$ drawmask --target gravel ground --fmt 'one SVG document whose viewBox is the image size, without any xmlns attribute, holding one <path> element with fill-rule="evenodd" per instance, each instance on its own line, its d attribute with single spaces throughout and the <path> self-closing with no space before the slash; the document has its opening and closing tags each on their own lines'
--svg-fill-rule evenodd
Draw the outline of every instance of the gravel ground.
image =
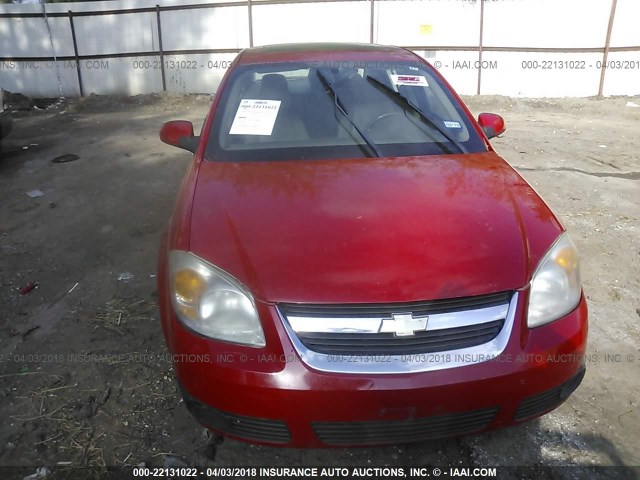
<svg viewBox="0 0 640 480">
<path fill-rule="evenodd" d="M 491 433 L 411 445 L 355 449 L 305 450 L 260 447 L 229 440 L 213 449 L 205 432 L 192 419 L 180 401 L 166 355 L 156 307 L 155 262 L 160 237 L 190 155 L 160 143 L 156 134 L 162 122 L 175 118 L 191 119 L 199 130 L 210 100 L 208 96 L 146 96 L 129 98 L 95 97 L 58 103 L 44 109 L 15 112 L 14 132 L 3 141 L 0 177 L 0 466 L 37 467 L 47 465 L 213 465 L 518 465 L 640 466 L 640 412 L 637 405 L 640 392 L 640 241 L 640 109 L 626 106 L 628 100 L 640 105 L 639 98 L 536 100 L 489 97 L 465 98 L 474 114 L 489 110 L 505 116 L 508 131 L 493 145 L 541 194 L 566 225 L 583 256 L 583 278 L 590 309 L 589 363 L 584 383 L 562 407 L 535 422 Z M 549 471 L 541 478 L 582 478 L 574 469 Z M 630 479 L 633 472 L 617 470 L 589 474 Z M 50 160 L 64 154 L 79 155 L 77 161 L 54 163 Z M 18 290 L 37 281 L 37 287 L 24 296 Z M 36 190 L 44 194 L 33 199 L 24 193 Z"/>
</svg>

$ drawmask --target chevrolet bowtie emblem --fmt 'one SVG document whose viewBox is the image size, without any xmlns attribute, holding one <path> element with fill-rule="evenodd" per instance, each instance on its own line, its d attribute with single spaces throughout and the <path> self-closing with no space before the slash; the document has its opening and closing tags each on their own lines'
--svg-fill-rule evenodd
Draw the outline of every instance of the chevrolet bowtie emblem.
<svg viewBox="0 0 640 480">
<path fill-rule="evenodd" d="M 392 319 L 384 319 L 381 324 L 380 332 L 394 333 L 397 336 L 407 336 L 412 335 L 417 331 L 423 331 L 427 328 L 429 316 L 414 317 L 411 313 L 404 313 L 402 314 L 392 314 Z"/>
</svg>

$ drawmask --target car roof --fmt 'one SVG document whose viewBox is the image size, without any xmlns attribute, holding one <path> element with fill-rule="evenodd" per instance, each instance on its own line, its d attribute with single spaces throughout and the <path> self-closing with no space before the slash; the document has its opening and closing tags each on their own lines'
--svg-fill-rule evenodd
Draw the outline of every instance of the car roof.
<svg viewBox="0 0 640 480">
<path fill-rule="evenodd" d="M 415 61 L 420 60 L 415 54 L 403 48 L 392 46 L 358 43 L 297 43 L 269 45 L 249 48 L 242 51 L 237 60 L 238 65 L 272 63 L 292 61 L 325 62 L 348 60 L 376 60 L 399 61 Z"/>
</svg>

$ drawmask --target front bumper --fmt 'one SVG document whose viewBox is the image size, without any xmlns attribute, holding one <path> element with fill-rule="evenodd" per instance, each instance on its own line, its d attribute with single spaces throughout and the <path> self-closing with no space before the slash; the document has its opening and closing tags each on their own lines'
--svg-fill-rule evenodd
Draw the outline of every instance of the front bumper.
<svg viewBox="0 0 640 480">
<path fill-rule="evenodd" d="M 413 417 L 396 420 L 343 421 L 339 422 L 312 422 L 311 427 L 316 438 L 326 446 L 373 445 L 406 443 L 467 434 L 489 429 L 500 410 L 499 406 L 487 408 L 419 418 Z M 243 416 L 217 410 L 192 396 L 181 386 L 182 395 L 186 406 L 195 419 L 203 425 L 226 435 L 241 439 L 262 443 L 292 445 L 291 433 L 285 420 L 278 420 Z M 534 418 L 548 412 L 563 403 L 580 384 L 585 374 L 584 367 L 569 380 L 555 388 L 539 394 L 525 398 L 519 405 L 513 418 L 514 423 Z"/>
<path fill-rule="evenodd" d="M 503 427 L 532 419 L 557 407 L 577 388 L 584 375 L 584 360 L 587 332 L 587 309 L 584 297 L 573 312 L 550 324 L 532 329 L 525 327 L 526 295 L 520 295 L 513 330 L 504 352 L 493 360 L 455 368 L 416 373 L 384 375 L 339 374 L 312 370 L 300 360 L 280 322 L 264 322 L 267 349 L 255 349 L 230 345 L 197 336 L 177 322 L 167 301 L 162 304 L 163 327 L 169 348 L 174 357 L 177 376 L 188 408 L 200 422 L 212 429 L 235 438 L 261 443 L 301 447 L 364 445 L 399 443 L 465 434 Z M 261 318 L 278 318 L 275 306 L 259 305 Z"/>
</svg>

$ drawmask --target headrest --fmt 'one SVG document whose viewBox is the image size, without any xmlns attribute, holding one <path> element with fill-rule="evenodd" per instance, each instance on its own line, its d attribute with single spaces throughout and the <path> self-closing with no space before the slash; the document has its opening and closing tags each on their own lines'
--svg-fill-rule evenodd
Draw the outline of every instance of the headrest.
<svg viewBox="0 0 640 480">
<path fill-rule="evenodd" d="M 267 74 L 262 77 L 260 92 L 261 96 L 275 97 L 267 99 L 279 100 L 283 100 L 289 96 L 289 91 L 286 79 L 282 74 Z"/>
</svg>

